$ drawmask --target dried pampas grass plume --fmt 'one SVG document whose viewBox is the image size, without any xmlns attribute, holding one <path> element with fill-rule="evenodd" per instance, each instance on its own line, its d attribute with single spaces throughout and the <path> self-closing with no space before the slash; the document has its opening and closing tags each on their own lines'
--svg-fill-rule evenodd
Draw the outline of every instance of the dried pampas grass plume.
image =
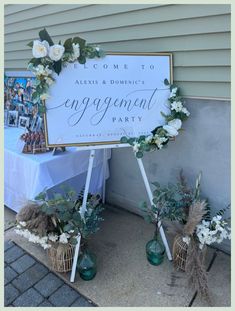
<svg viewBox="0 0 235 311">
<path fill-rule="evenodd" d="M 202 298 L 206 300 L 207 303 L 211 306 L 212 306 L 212 304 L 209 292 L 207 273 L 205 268 L 204 261 L 204 256 L 203 252 L 199 249 L 198 242 L 194 239 L 196 238 L 191 238 L 191 240 L 188 247 L 186 260 L 185 271 L 187 273 L 188 281 L 189 286 L 190 286 L 195 289 Z"/>
<path fill-rule="evenodd" d="M 202 220 L 203 216 L 207 213 L 206 208 L 206 202 L 204 201 L 197 201 L 199 202 L 195 202 L 190 206 L 189 211 L 187 223 L 185 225 L 183 231 L 183 235 L 188 236 L 192 236 L 195 231 L 196 227 Z"/>
<path fill-rule="evenodd" d="M 30 201 L 19 211 L 19 212 L 16 216 L 16 220 L 19 222 L 26 222 L 26 226 L 25 228 L 29 230 L 39 234 L 41 236 L 42 236 L 46 235 L 48 231 L 53 231 L 55 228 L 50 217 L 43 212 L 42 211 L 40 207 L 37 203 Z"/>
</svg>

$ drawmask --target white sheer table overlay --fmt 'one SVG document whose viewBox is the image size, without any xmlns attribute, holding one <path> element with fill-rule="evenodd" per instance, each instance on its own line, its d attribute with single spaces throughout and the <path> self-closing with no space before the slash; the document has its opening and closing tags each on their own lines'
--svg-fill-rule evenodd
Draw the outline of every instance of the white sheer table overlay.
<svg viewBox="0 0 235 311">
<path fill-rule="evenodd" d="M 39 154 L 25 154 L 21 153 L 23 145 L 19 138 L 25 131 L 19 128 L 9 128 L 5 127 L 4 132 L 4 204 L 17 212 L 24 205 L 26 201 L 34 199 L 36 195 L 46 188 L 50 191 L 60 191 L 60 184 L 65 183 L 73 187 L 78 193 L 85 184 L 86 174 L 88 165 L 90 150 L 80 150 L 76 147 L 67 147 L 66 151 L 53 156 L 51 152 Z M 103 177 L 103 150 L 96 150 L 90 187 L 89 191 L 94 192 L 102 193 Z M 106 153 L 106 164 L 111 157 L 111 150 L 108 149 Z M 109 176 L 109 172 L 108 165 L 106 165 L 106 180 Z"/>
</svg>

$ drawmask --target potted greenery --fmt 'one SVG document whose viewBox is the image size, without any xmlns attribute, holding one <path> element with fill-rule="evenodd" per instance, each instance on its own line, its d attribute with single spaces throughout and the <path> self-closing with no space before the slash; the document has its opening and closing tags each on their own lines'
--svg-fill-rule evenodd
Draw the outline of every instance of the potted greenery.
<svg viewBox="0 0 235 311">
<path fill-rule="evenodd" d="M 78 197 L 76 192 L 68 188 L 62 193 L 54 193 L 50 199 L 47 196 L 46 191 L 42 192 L 36 197 L 34 202 L 31 202 L 20 211 L 17 216 L 17 222 L 16 233 L 25 237 L 30 241 L 34 243 L 40 244 L 43 248 L 48 250 L 48 254 L 52 264 L 52 268 L 59 272 L 66 272 L 72 269 L 73 250 L 77 242 L 78 235 L 81 235 L 81 255 L 84 251 L 85 245 L 87 245 L 87 239 L 93 234 L 99 230 L 99 224 L 103 219 L 100 215 L 103 209 L 100 196 L 96 195 L 88 194 L 85 213 L 81 214 L 80 212 L 83 200 L 83 192 Z"/>
<path fill-rule="evenodd" d="M 152 206 L 148 207 L 145 201 L 139 206 L 143 210 L 145 219 L 149 222 L 167 221 L 168 231 L 174 234 L 173 251 L 173 263 L 177 270 L 185 271 L 188 275 L 189 283 L 203 296 L 209 300 L 209 294 L 208 290 L 206 270 L 204 265 L 204 261 L 206 246 L 215 243 L 221 243 L 225 238 L 231 239 L 230 229 L 228 226 L 228 220 L 223 220 L 222 218 L 225 212 L 230 206 L 220 210 L 212 217 L 208 200 L 201 197 L 200 190 L 201 172 L 196 179 L 195 189 L 188 186 L 186 180 L 181 171 L 177 184 L 169 184 L 163 187 L 157 182 L 153 183 L 155 187 L 153 194 L 154 195 Z M 148 260 L 152 263 L 148 256 L 150 242 L 147 243 L 146 250 Z M 156 247 L 151 249 L 152 253 L 158 250 Z M 156 241 L 156 233 L 154 238 Z"/>
</svg>

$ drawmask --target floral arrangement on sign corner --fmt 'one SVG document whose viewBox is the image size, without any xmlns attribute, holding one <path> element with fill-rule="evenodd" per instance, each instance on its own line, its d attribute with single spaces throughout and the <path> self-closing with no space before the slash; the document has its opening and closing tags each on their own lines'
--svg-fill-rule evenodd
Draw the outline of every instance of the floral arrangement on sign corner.
<svg viewBox="0 0 235 311">
<path fill-rule="evenodd" d="M 170 84 L 166 78 L 163 83 L 170 88 L 170 95 L 168 99 L 169 103 L 169 114 L 161 113 L 165 120 L 167 124 L 160 126 L 156 127 L 149 136 L 142 135 L 138 137 L 127 137 L 125 136 L 121 138 L 121 143 L 128 143 L 132 146 L 134 151 L 137 158 L 142 158 L 145 152 L 159 150 L 167 146 L 168 142 L 175 139 L 181 129 L 182 125 L 182 121 L 186 121 L 190 114 L 190 113 L 184 105 L 183 106 L 182 96 L 180 96 L 180 89 L 174 84 Z"/>
<path fill-rule="evenodd" d="M 198 176 L 196 180 L 195 188 L 189 187 L 181 169 L 178 181 L 175 185 L 170 183 L 166 186 L 161 186 L 158 182 L 154 182 L 155 189 L 153 193 L 153 204 L 149 207 L 144 201 L 140 205 L 140 209 L 143 211 L 146 221 L 153 222 L 157 224 L 159 220 L 165 221 L 168 231 L 174 235 L 173 252 L 173 258 L 175 267 L 187 273 L 189 284 L 194 287 L 203 298 L 210 302 L 209 290 L 207 282 L 207 274 L 204 262 L 206 246 L 215 243 L 220 243 L 225 239 L 231 239 L 231 229 L 229 226 L 230 218 L 223 219 L 225 212 L 230 208 L 230 204 L 226 207 L 220 210 L 212 217 L 211 210 L 208 199 L 203 199 L 200 194 L 201 172 Z"/>
<path fill-rule="evenodd" d="M 98 46 L 87 44 L 85 40 L 77 36 L 73 38 L 69 38 L 62 44 L 60 40 L 58 44 L 55 44 L 45 28 L 39 32 L 39 40 L 35 40 L 28 43 L 28 46 L 32 48 L 33 57 L 28 64 L 28 69 L 34 73 L 36 77 L 36 91 L 32 95 L 33 103 L 38 106 L 39 112 L 45 112 L 45 108 L 42 103 L 49 97 L 49 88 L 55 81 L 52 74 L 55 73 L 59 75 L 66 63 L 72 63 L 76 61 L 82 64 L 86 63 L 87 58 L 91 59 L 96 57 L 99 58 L 104 57 L 105 54 L 103 50 Z"/>
<path fill-rule="evenodd" d="M 31 242 L 38 244 L 45 249 L 47 249 L 51 247 L 53 243 L 68 244 L 76 245 L 78 235 L 81 235 L 81 243 L 85 242 L 90 236 L 99 230 L 99 224 L 103 219 L 100 215 L 104 208 L 99 195 L 93 195 L 89 193 L 85 209 L 82 211 L 83 193 L 82 191 L 78 197 L 75 191 L 69 188 L 70 189 L 63 192 L 65 193 L 54 193 L 52 198 L 48 199 L 45 191 L 39 194 L 35 199 L 35 201 L 30 202 L 18 212 L 16 219 L 17 221 L 15 231 L 18 235 L 23 236 Z"/>
</svg>

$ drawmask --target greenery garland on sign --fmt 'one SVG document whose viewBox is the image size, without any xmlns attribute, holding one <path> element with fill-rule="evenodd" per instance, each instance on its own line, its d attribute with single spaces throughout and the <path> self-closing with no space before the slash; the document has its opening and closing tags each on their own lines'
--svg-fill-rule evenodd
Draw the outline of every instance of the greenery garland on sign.
<svg viewBox="0 0 235 311">
<path fill-rule="evenodd" d="M 97 46 L 86 44 L 85 40 L 79 37 L 70 38 L 65 41 L 63 45 L 62 45 L 60 40 L 58 44 L 55 44 L 45 28 L 39 32 L 39 36 L 40 40 L 35 40 L 28 43 L 28 46 L 32 48 L 32 53 L 34 57 L 29 61 L 28 65 L 28 69 L 34 73 L 36 77 L 36 91 L 32 95 L 33 103 L 38 106 L 40 112 L 45 112 L 45 108 L 41 103 L 50 97 L 48 93 L 50 86 L 54 83 L 53 72 L 57 73 L 59 75 L 64 66 L 68 63 L 72 63 L 77 61 L 81 64 L 85 64 L 87 59 L 98 58 L 104 57 L 105 53 Z"/>
<path fill-rule="evenodd" d="M 169 104 L 169 114 L 161 113 L 165 119 L 166 124 L 161 126 L 156 127 L 151 133 L 152 134 L 147 136 L 143 135 L 138 137 L 127 137 L 125 136 L 121 138 L 121 143 L 128 143 L 132 146 L 134 151 L 137 158 L 142 158 L 145 152 L 153 151 L 157 149 L 159 150 L 166 146 L 170 140 L 174 140 L 182 126 L 182 121 L 184 121 L 188 118 L 190 114 L 188 110 L 183 105 L 182 98 L 180 95 L 179 88 L 174 84 L 170 84 L 166 78 L 163 83 L 170 88 L 170 97 L 168 98 Z"/>
<path fill-rule="evenodd" d="M 100 58 L 105 56 L 105 52 L 97 46 L 86 44 L 85 40 L 79 37 L 70 38 L 65 41 L 62 46 L 61 41 L 55 45 L 45 28 L 39 32 L 39 40 L 32 41 L 27 45 L 32 48 L 32 53 L 34 57 L 29 61 L 28 68 L 36 75 L 36 90 L 32 95 L 33 102 L 38 106 L 39 112 L 45 112 L 45 106 L 41 103 L 50 97 L 49 96 L 48 92 L 51 85 L 54 83 L 53 72 L 59 75 L 63 67 L 68 63 L 72 63 L 77 61 L 81 64 L 85 64 L 87 59 Z M 155 128 L 150 134 L 152 135 L 136 137 L 122 137 L 120 141 L 122 143 L 128 143 L 132 146 L 137 158 L 142 158 L 145 152 L 153 151 L 157 149 L 161 149 L 167 145 L 170 140 L 174 140 L 182 126 L 182 121 L 186 120 L 190 114 L 188 110 L 183 105 L 182 98 L 179 93 L 179 88 L 174 84 L 170 84 L 166 78 L 163 83 L 170 88 L 169 106 L 169 114 L 162 113 L 163 117 L 165 118 L 166 124 Z"/>
</svg>

